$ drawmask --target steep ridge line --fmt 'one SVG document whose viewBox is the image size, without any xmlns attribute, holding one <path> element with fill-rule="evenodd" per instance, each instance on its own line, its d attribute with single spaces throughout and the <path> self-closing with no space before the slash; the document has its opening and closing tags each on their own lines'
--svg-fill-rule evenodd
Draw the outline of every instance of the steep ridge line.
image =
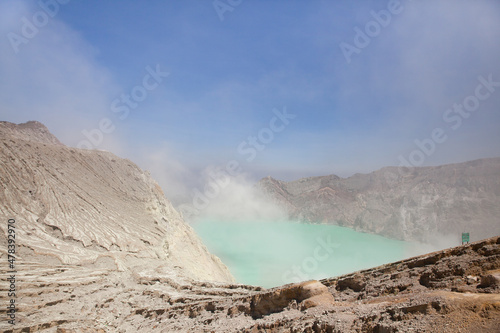
<svg viewBox="0 0 500 333">
<path fill-rule="evenodd" d="M 500 158 L 491 158 L 462 163 L 430 167 L 401 168 L 387 167 L 368 174 L 356 174 L 347 178 L 341 178 L 336 175 L 312 177 L 286 182 L 267 177 L 262 179 L 257 185 L 269 199 L 287 211 L 291 219 L 314 223 L 322 223 L 339 225 L 400 240 L 415 241 L 426 243 L 450 235 L 458 235 L 462 232 L 471 231 L 471 240 L 480 240 L 500 233 L 500 224 L 495 222 L 500 214 Z"/>
<path fill-rule="evenodd" d="M 181 216 L 164 196 L 157 183 L 145 172 L 128 160 L 121 159 L 108 152 L 81 150 L 64 146 L 39 122 L 16 125 L 0 121 L 0 176 L 3 186 L 0 192 L 0 215 L 4 221 L 14 217 L 17 223 L 20 251 L 26 260 L 49 257 L 58 259 L 61 264 L 86 264 L 94 262 L 101 256 L 102 249 L 110 250 L 109 257 L 113 259 L 110 268 L 117 267 L 121 270 L 137 269 L 148 263 L 160 267 L 164 266 L 182 278 L 232 282 L 234 278 L 218 258 L 209 253 L 191 227 L 184 222 Z M 2 236 L 6 235 L 5 225 L 0 225 Z M 5 252 L 5 245 L 0 251 Z"/>
</svg>

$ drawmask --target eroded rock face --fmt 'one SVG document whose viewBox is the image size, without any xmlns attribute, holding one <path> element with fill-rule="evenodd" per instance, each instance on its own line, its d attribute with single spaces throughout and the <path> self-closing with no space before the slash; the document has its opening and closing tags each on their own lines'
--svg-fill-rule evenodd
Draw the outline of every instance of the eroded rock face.
<svg viewBox="0 0 500 333">
<path fill-rule="evenodd" d="M 463 231 L 470 231 L 473 240 L 478 240 L 500 234 L 500 224 L 495 222 L 500 214 L 500 157 L 434 167 L 402 168 L 389 167 L 367 174 L 357 174 L 347 178 L 341 178 L 335 175 L 305 178 L 289 182 L 280 181 L 269 177 L 262 179 L 258 185 L 268 196 L 287 211 L 291 218 L 314 223 L 329 223 L 348 227 L 397 239 L 426 242 L 440 235 L 456 234 Z"/>
<path fill-rule="evenodd" d="M 4 223 L 0 224 L 3 244 L 7 219 L 15 218 L 19 243 L 19 254 L 26 260 L 75 265 L 90 265 L 118 270 L 141 270 L 146 267 L 162 268 L 196 280 L 234 282 L 233 277 L 219 259 L 210 254 L 190 226 L 185 223 L 180 215 L 165 197 L 161 189 L 148 173 L 142 170 L 129 160 L 122 159 L 108 152 L 83 150 L 64 146 L 41 124 L 36 121 L 18 125 L 0 122 L 0 179 L 2 186 L 0 193 L 0 216 Z"/>
</svg>

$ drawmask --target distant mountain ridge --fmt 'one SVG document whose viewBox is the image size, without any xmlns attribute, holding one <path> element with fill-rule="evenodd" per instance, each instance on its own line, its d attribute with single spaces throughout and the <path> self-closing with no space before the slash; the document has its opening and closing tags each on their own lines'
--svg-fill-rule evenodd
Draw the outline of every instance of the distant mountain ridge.
<svg viewBox="0 0 500 333">
<path fill-rule="evenodd" d="M 289 182 L 281 181 L 268 177 L 259 181 L 258 186 L 274 201 L 288 212 L 290 218 L 316 223 L 326 223 L 344 226 L 401 240 L 424 241 L 439 235 L 458 235 L 462 232 L 469 232 L 474 240 L 500 235 L 500 158 L 490 158 L 461 163 L 430 167 L 401 168 L 387 167 L 368 174 L 356 174 L 346 179 L 333 175 L 305 178 Z"/>
</svg>

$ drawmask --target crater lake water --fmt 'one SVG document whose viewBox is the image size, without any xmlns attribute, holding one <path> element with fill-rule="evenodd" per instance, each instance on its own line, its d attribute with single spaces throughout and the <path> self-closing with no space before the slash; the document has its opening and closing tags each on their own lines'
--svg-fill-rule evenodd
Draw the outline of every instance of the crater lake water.
<svg viewBox="0 0 500 333">
<path fill-rule="evenodd" d="M 203 220 L 193 224 L 193 227 L 211 252 L 219 257 L 235 277 L 238 283 L 260 286 L 267 288 L 300 281 L 332 277 L 400 260 L 418 254 L 416 244 L 387 238 L 377 235 L 359 232 L 348 228 L 332 225 L 289 222 L 233 222 L 210 220 Z"/>
</svg>

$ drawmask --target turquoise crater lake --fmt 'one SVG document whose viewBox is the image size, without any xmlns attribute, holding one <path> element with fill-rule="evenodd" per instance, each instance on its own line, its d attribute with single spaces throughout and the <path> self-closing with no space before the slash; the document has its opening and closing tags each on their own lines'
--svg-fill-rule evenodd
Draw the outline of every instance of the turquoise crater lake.
<svg viewBox="0 0 500 333">
<path fill-rule="evenodd" d="M 235 277 L 238 283 L 262 286 L 268 288 L 288 283 L 336 276 L 400 260 L 417 254 L 416 244 L 387 238 L 371 234 L 358 232 L 351 229 L 332 225 L 311 224 L 288 222 L 233 222 L 210 220 L 205 220 L 193 223 L 193 227 L 211 252 L 219 257 Z"/>
</svg>

